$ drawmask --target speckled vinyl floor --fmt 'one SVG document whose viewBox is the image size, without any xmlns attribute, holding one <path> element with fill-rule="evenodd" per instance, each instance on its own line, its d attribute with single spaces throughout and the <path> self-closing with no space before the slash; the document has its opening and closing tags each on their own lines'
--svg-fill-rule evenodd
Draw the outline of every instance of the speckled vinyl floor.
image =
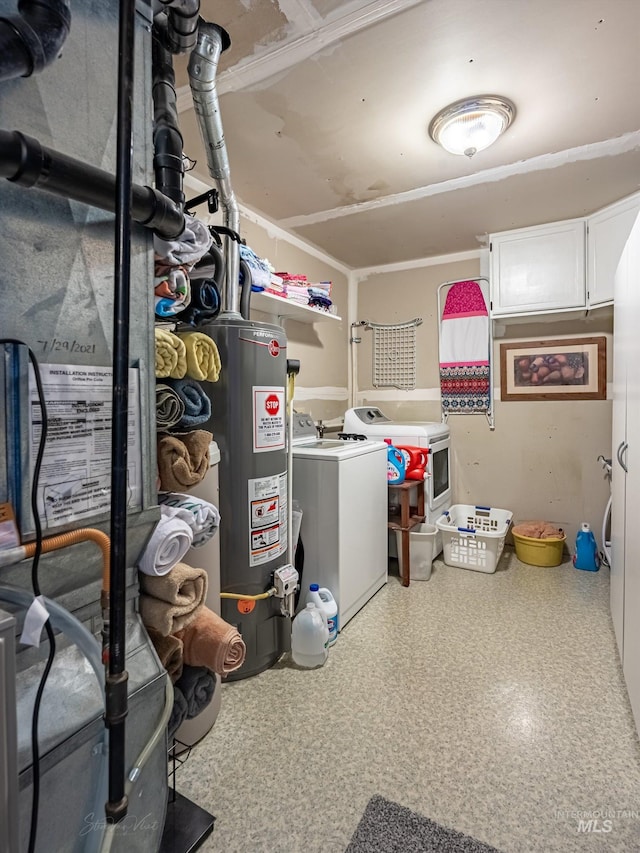
<svg viewBox="0 0 640 853">
<path fill-rule="evenodd" d="M 450 567 L 437 560 L 430 580 L 402 588 L 396 575 L 346 627 L 322 669 L 301 671 L 285 658 L 274 668 L 246 681 L 222 685 L 222 709 L 215 726 L 178 772 L 178 789 L 217 817 L 216 829 L 200 850 L 224 853 L 343 853 L 371 795 L 378 794 L 508 853 L 638 852 L 640 848 L 640 748 L 625 690 L 610 619 L 608 569 L 595 573 L 576 571 L 570 564 L 544 569 L 523 565 L 507 550 L 493 576 Z"/>
</svg>

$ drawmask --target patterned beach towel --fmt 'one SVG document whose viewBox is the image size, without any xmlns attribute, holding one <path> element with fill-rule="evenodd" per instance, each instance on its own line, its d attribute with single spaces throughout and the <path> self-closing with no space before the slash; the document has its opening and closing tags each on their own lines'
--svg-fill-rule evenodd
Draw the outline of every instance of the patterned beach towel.
<svg viewBox="0 0 640 853">
<path fill-rule="evenodd" d="M 487 413 L 490 409 L 489 317 L 481 287 L 476 281 L 461 281 L 452 285 L 448 291 L 440 324 L 440 377 L 442 410 L 447 413 Z"/>
</svg>

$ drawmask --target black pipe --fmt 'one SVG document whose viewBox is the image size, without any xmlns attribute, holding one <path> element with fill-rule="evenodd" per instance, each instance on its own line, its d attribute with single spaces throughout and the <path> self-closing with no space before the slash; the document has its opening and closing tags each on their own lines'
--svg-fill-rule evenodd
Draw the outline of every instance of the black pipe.
<svg viewBox="0 0 640 853">
<path fill-rule="evenodd" d="M 70 30 L 71 18 L 68 0 L 19 0 L 18 7 L 19 14 L 0 18 L 0 81 L 21 77 L 27 77 L 40 72 L 55 60 L 59 55 Z"/>
<path fill-rule="evenodd" d="M 153 77 L 152 92 L 154 108 L 154 130 L 153 135 L 155 184 L 156 188 L 183 208 L 185 200 L 183 189 L 183 138 L 179 129 L 176 101 L 175 78 L 171 53 L 155 36 L 152 40 L 152 67 Z M 161 31 L 158 24 L 154 29 L 154 35 Z"/>
<path fill-rule="evenodd" d="M 243 319 L 248 320 L 250 319 L 250 307 L 252 288 L 252 276 L 248 263 L 242 258 L 240 258 L 239 265 L 240 270 L 243 274 L 243 279 L 240 300 L 240 312 Z"/>
<path fill-rule="evenodd" d="M 166 31 L 166 46 L 172 54 L 181 54 L 189 52 L 196 46 L 199 16 L 200 0 L 159 0 L 168 10 L 168 25 Z"/>
<path fill-rule="evenodd" d="M 110 173 L 79 161 L 53 149 L 43 146 L 35 139 L 16 131 L 0 131 L 0 176 L 25 187 L 36 187 L 62 197 L 75 200 L 111 212 L 115 212 L 116 186 L 116 177 Z M 132 203 L 131 214 L 134 220 L 154 230 L 161 237 L 172 240 L 184 231 L 184 214 L 178 205 L 154 188 L 133 184 L 132 189 Z"/>
<path fill-rule="evenodd" d="M 105 723 L 109 730 L 108 779 L 108 801 L 105 807 L 107 819 L 116 823 L 127 815 L 128 801 L 125 792 L 125 723 L 128 700 L 128 675 L 126 671 L 127 476 L 130 292 L 131 220 L 133 141 L 132 125 L 133 101 L 135 0 L 120 0 L 119 37 L 116 174 L 115 262 L 113 345 L 112 458 L 110 531 L 111 541 L 110 578 L 110 638 L 108 668 L 106 680 L 106 706 Z"/>
</svg>

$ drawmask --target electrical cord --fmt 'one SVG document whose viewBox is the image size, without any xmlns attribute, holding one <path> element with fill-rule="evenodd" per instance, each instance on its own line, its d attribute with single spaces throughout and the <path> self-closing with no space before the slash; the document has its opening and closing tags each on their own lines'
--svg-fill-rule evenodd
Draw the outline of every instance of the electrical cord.
<svg viewBox="0 0 640 853">
<path fill-rule="evenodd" d="M 31 510 L 33 516 L 36 540 L 31 570 L 32 593 L 36 596 L 41 595 L 38 572 L 39 562 L 42 551 L 42 528 L 37 503 L 37 493 L 48 428 L 48 418 L 38 361 L 32 350 L 24 341 L 8 338 L 1 338 L 0 344 L 7 345 L 24 346 L 27 350 L 30 362 L 33 368 L 41 415 L 41 429 L 31 485 Z M 49 642 L 49 649 L 46 663 L 38 687 L 33 707 L 31 727 L 32 757 L 32 803 L 28 849 L 28 853 L 34 853 L 37 833 L 40 790 L 40 757 L 38 741 L 38 729 L 40 706 L 45 686 L 53 664 L 56 648 L 54 633 L 48 618 L 44 626 Z"/>
</svg>

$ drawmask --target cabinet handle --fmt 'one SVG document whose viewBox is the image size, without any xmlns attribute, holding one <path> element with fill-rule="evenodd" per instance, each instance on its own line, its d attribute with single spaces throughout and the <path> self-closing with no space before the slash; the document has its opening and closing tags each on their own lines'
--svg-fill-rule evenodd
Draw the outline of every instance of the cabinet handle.
<svg viewBox="0 0 640 853">
<path fill-rule="evenodd" d="M 628 470 L 626 465 L 622 458 L 623 453 L 625 453 L 628 448 L 628 443 L 623 440 L 618 447 L 616 453 L 616 457 L 619 464 L 626 474 Z"/>
</svg>

